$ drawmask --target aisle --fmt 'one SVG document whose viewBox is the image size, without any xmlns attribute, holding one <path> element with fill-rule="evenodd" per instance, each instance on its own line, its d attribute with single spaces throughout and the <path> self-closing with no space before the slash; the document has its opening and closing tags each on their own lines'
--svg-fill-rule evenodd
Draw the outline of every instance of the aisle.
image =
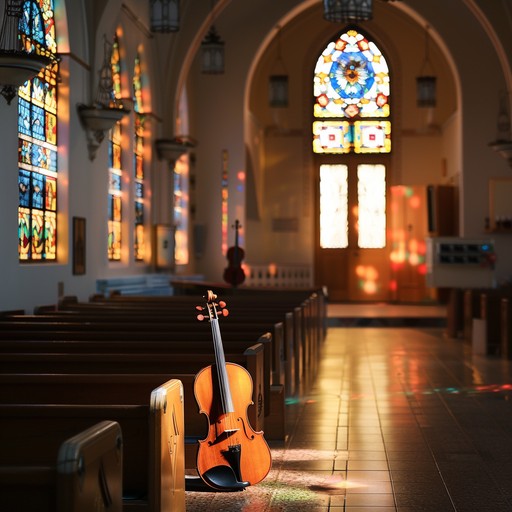
<svg viewBox="0 0 512 512">
<path fill-rule="evenodd" d="M 238 493 L 187 493 L 187 512 L 214 510 L 256 512 L 265 511 L 440 512 L 467 511 L 510 512 L 512 508 L 512 420 L 512 364 L 497 359 L 473 357 L 463 341 L 444 339 L 441 329 L 387 328 L 329 328 L 316 384 L 304 401 L 287 406 L 293 426 L 291 438 L 282 446 L 272 446 L 274 462 L 272 471 L 262 483 Z"/>
</svg>

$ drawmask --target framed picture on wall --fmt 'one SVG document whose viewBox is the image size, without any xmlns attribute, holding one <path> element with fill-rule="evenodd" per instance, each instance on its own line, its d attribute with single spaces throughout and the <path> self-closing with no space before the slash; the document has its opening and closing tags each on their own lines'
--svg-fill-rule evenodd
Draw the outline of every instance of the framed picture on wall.
<svg viewBox="0 0 512 512">
<path fill-rule="evenodd" d="M 81 217 L 73 217 L 73 252 L 72 256 L 73 260 L 73 275 L 84 275 L 86 272 L 86 219 Z"/>
</svg>

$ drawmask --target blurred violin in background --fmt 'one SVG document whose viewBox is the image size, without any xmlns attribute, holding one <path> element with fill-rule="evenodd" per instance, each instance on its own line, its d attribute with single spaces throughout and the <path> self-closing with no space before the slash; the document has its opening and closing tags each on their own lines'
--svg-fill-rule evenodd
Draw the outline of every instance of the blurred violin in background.
<svg viewBox="0 0 512 512">
<path fill-rule="evenodd" d="M 235 287 L 241 284 L 245 281 L 245 273 L 241 265 L 242 261 L 245 256 L 245 251 L 239 245 L 239 230 L 241 226 L 237 219 L 233 227 L 235 230 L 235 241 L 234 246 L 230 247 L 227 252 L 228 265 L 224 271 L 223 277 L 225 281 Z"/>
</svg>

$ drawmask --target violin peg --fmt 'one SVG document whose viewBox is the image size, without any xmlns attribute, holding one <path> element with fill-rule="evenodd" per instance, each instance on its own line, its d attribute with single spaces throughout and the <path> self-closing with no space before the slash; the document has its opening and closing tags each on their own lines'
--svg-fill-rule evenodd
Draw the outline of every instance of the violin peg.
<svg viewBox="0 0 512 512">
<path fill-rule="evenodd" d="M 202 311 L 204 310 L 204 307 L 200 305 L 197 305 L 195 308 L 197 309 L 195 310 Z"/>
<path fill-rule="evenodd" d="M 197 316 L 197 320 L 200 321 L 204 321 L 205 317 L 204 315 L 200 314 L 198 315 Z"/>
<path fill-rule="evenodd" d="M 221 313 L 223 316 L 227 316 L 229 315 L 229 311 L 227 309 L 223 309 L 222 308 Z"/>
<path fill-rule="evenodd" d="M 226 302 L 224 301 L 219 301 L 219 307 L 221 308 L 225 308 L 226 306 Z"/>
</svg>

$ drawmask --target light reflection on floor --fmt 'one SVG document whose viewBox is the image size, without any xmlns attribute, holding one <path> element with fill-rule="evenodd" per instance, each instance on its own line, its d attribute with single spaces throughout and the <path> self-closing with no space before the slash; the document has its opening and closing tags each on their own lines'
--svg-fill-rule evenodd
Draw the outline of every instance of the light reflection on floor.
<svg viewBox="0 0 512 512">
<path fill-rule="evenodd" d="M 300 400 L 289 400 L 287 407 L 293 420 L 287 443 L 271 443 L 274 466 L 264 482 L 237 493 L 187 493 L 187 512 L 218 510 L 225 512 L 329 511 L 364 512 L 462 512 L 469 511 L 510 512 L 512 507 L 512 409 L 509 402 L 512 391 L 512 362 L 494 358 L 473 356 L 463 340 L 446 339 L 440 329 L 390 328 L 330 328 L 324 346 L 317 380 L 307 396 Z"/>
</svg>

